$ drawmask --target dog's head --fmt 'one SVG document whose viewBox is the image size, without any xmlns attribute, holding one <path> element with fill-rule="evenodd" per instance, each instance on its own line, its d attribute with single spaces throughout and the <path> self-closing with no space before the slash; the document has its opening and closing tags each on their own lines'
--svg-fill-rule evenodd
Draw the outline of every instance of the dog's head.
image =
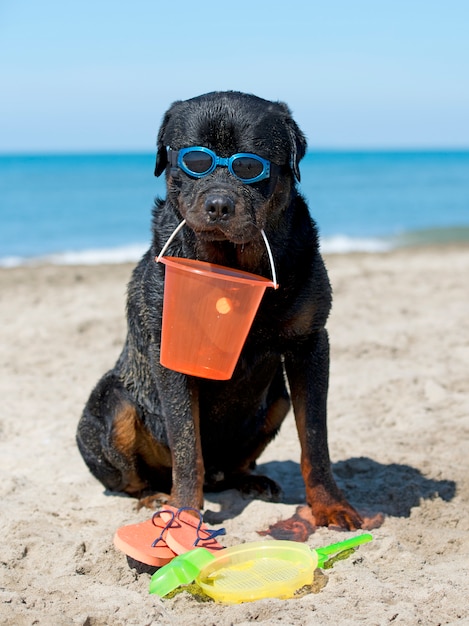
<svg viewBox="0 0 469 626">
<path fill-rule="evenodd" d="M 158 147 L 155 175 L 159 176 L 166 170 L 168 200 L 176 207 L 199 238 L 208 241 L 230 241 L 236 244 L 248 243 L 259 236 L 260 229 L 264 228 L 269 220 L 275 220 L 288 203 L 296 180 L 300 178 L 299 163 L 306 151 L 306 141 L 285 104 L 272 102 L 250 95 L 237 92 L 216 92 L 174 103 L 165 115 L 158 137 Z"/>
</svg>

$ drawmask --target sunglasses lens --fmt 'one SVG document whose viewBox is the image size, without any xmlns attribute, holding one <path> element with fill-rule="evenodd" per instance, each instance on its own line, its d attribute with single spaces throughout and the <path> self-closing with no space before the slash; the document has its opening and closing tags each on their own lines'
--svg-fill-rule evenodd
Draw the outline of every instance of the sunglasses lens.
<svg viewBox="0 0 469 626">
<path fill-rule="evenodd" d="M 185 154 L 182 159 L 183 162 L 186 168 L 190 171 L 197 174 L 203 174 L 209 171 L 213 164 L 213 159 L 210 154 L 201 151 L 195 150 Z"/>
<path fill-rule="evenodd" d="M 259 176 L 264 170 L 264 166 L 262 162 L 252 157 L 246 156 L 247 157 L 242 156 L 235 159 L 232 164 L 232 168 L 234 173 L 237 177 L 241 179 L 248 180 L 253 179 Z"/>
</svg>

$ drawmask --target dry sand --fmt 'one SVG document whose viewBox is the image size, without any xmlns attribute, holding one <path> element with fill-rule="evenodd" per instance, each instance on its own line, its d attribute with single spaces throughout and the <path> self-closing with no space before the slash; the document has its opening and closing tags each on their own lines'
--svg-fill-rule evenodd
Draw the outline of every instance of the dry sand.
<svg viewBox="0 0 469 626">
<path fill-rule="evenodd" d="M 327 261 L 336 296 L 330 323 L 332 362 L 329 414 L 330 447 L 336 476 L 351 502 L 361 510 L 385 513 L 384 523 L 373 531 L 374 540 L 327 572 L 327 584 L 320 592 L 289 601 L 268 600 L 232 606 L 198 602 L 186 592 L 166 601 L 148 594 L 149 573 L 138 574 L 111 544 L 117 527 L 146 519 L 149 511 L 135 511 L 135 500 L 103 492 L 101 485 L 89 474 L 74 444 L 75 428 L 85 400 L 99 377 L 114 364 L 125 336 L 124 303 L 131 265 L 84 267 L 25 267 L 0 271 L 1 344 L 0 475 L 0 624 L 16 625 L 162 625 L 197 624 L 221 626 L 246 623 L 295 625 L 322 624 L 377 624 L 428 625 L 469 623 L 469 248 L 445 247 L 368 255 L 360 254 L 329 256 Z M 289 416 L 280 434 L 261 459 L 261 470 L 280 482 L 286 495 L 281 503 L 244 500 L 234 491 L 206 497 L 207 520 L 226 529 L 225 545 L 260 539 L 256 532 L 292 515 L 304 498 L 294 420 Z M 314 548 L 347 536 L 321 527 L 307 541 Z"/>
</svg>

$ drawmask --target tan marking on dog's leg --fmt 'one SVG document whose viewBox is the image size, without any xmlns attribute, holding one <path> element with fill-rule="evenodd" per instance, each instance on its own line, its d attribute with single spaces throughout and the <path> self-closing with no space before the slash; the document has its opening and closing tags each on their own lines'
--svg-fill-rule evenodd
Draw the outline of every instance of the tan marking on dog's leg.
<svg viewBox="0 0 469 626">
<path fill-rule="evenodd" d="M 126 403 L 122 408 L 114 417 L 113 426 L 113 442 L 114 448 L 127 460 L 127 470 L 123 478 L 124 487 L 123 491 L 132 495 L 140 492 L 146 487 L 146 483 L 140 477 L 136 469 L 136 457 L 138 434 L 137 430 L 139 420 L 135 408 Z"/>
<path fill-rule="evenodd" d="M 306 423 L 306 411 L 303 403 L 297 402 L 295 415 L 301 447 L 301 472 L 304 480 L 306 491 L 306 499 L 311 509 L 316 526 L 333 526 L 353 530 L 361 528 L 362 520 L 360 516 L 347 501 L 337 486 L 331 472 L 330 475 L 318 475 L 317 469 L 313 465 L 308 455 L 308 435 Z M 323 455 L 327 462 L 327 466 L 330 467 L 330 461 L 327 448 Z"/>
<path fill-rule="evenodd" d="M 129 405 L 125 405 L 120 412 L 115 415 L 113 423 L 113 443 L 116 449 L 127 458 L 135 453 L 137 437 L 137 415 L 135 409 Z"/>
</svg>

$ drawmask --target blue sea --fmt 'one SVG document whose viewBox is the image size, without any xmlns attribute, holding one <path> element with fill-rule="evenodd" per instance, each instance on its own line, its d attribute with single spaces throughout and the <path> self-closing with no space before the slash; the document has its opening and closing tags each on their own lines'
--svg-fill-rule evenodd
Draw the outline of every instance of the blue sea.
<svg viewBox="0 0 469 626">
<path fill-rule="evenodd" d="M 82 154 L 66 155 L 0 156 L 0 265 L 7 267 L 39 261 L 59 263 L 90 263 L 136 261 L 150 243 L 151 210 L 155 196 L 164 196 L 164 177 L 157 179 L 153 176 L 154 154 Z M 322 251 L 327 252 L 366 251 L 375 252 L 400 246 L 462 241 L 469 245 L 469 150 L 453 151 L 323 151 L 308 153 L 301 163 L 301 190 L 319 227 Z"/>
</svg>

